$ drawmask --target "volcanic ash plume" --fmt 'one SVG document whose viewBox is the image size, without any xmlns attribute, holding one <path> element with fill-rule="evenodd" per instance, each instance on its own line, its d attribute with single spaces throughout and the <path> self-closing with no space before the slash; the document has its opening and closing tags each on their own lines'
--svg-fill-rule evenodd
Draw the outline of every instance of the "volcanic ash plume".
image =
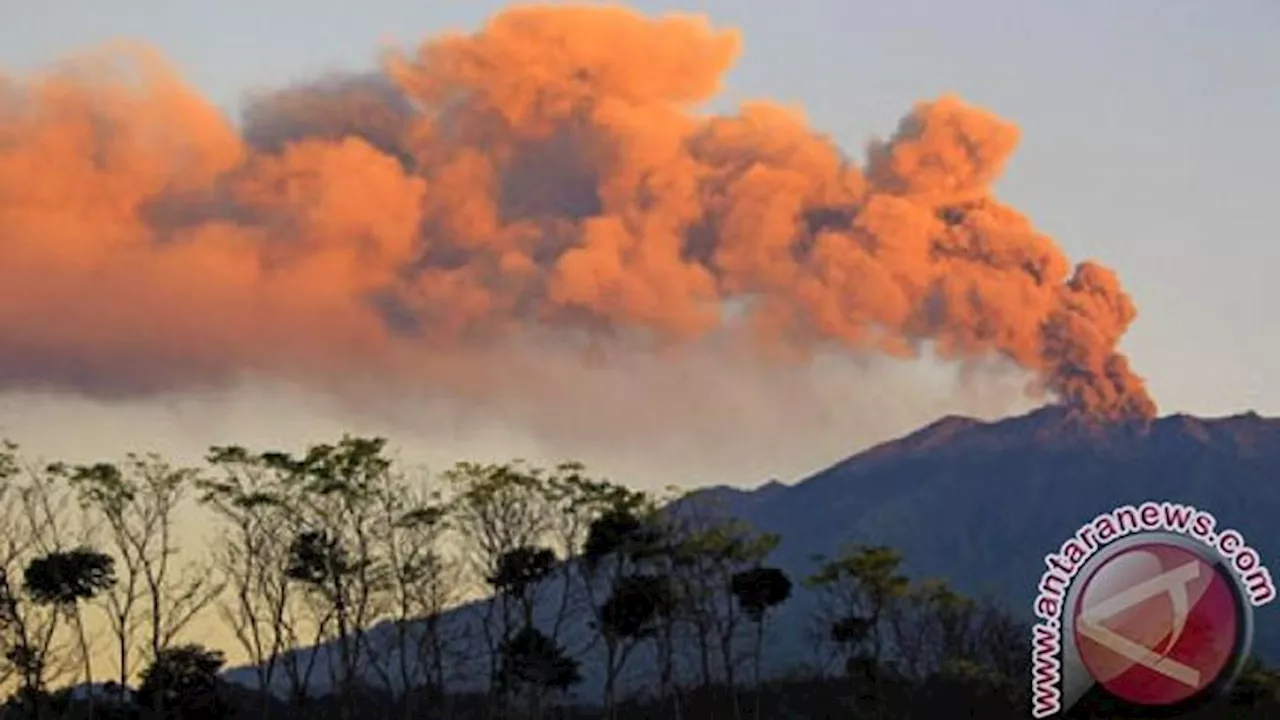
<svg viewBox="0 0 1280 720">
<path fill-rule="evenodd" d="M 1071 266 L 1055 244 L 989 190 L 1019 139 L 1015 126 L 950 96 L 917 105 L 859 167 L 791 110 L 760 101 L 724 117 L 699 113 L 740 51 L 739 36 L 688 16 L 649 19 L 618 7 L 521 7 L 500 13 L 477 33 L 432 38 L 412 53 L 389 53 L 375 74 L 331 78 L 252 98 L 239 128 L 179 79 L 155 54 L 134 47 L 77 58 L 37 76 L 0 81 L 0 384 L 6 387 L 60 387 L 105 397 L 214 386 L 251 373 L 320 385 L 345 379 L 422 386 L 438 393 L 483 393 L 511 363 L 541 347 L 578 347 L 597 362 L 619 352 L 677 353 L 691 345 L 737 338 L 758 357 L 793 363 L 834 348 L 911 357 L 928 344 L 952 360 L 1003 356 L 1034 372 L 1042 389 L 1072 405 L 1108 417 L 1150 417 L 1156 408 L 1116 347 L 1136 311 L 1111 271 L 1092 263 Z"/>
</svg>

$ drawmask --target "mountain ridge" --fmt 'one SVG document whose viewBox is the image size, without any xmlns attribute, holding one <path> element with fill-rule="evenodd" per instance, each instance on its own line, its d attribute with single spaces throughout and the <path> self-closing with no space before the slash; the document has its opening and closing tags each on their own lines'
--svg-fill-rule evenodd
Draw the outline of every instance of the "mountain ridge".
<svg viewBox="0 0 1280 720">
<path fill-rule="evenodd" d="M 710 499 L 720 511 L 783 538 L 771 561 L 799 581 L 816 569 L 815 556 L 831 555 L 854 543 L 888 545 L 903 554 L 903 570 L 914 579 L 937 578 L 970 595 L 988 596 L 1028 619 L 1045 554 L 1054 550 L 1082 524 L 1115 507 L 1150 500 L 1171 500 L 1215 513 L 1223 524 L 1238 529 L 1267 563 L 1280 557 L 1280 529 L 1272 519 L 1280 509 L 1280 485 L 1271 480 L 1280 474 L 1280 418 L 1265 418 L 1251 411 L 1212 419 L 1180 414 L 1143 421 L 1101 422 L 1067 409 L 1051 406 L 1013 417 L 990 421 L 949 415 L 902 437 L 873 446 L 790 485 L 771 480 L 753 489 L 714 486 L 693 492 L 678 503 Z M 778 614 L 773 632 L 781 649 L 772 672 L 803 661 L 810 649 L 801 636 L 814 599 L 802 589 Z M 1280 633 L 1268 607 L 1259 610 L 1257 650 L 1267 659 L 1280 657 Z M 477 618 L 484 602 L 449 611 L 450 622 L 465 623 Z M 584 673 L 583 697 L 592 697 L 600 680 L 589 671 Z M 585 647 L 586 627 L 567 630 L 575 647 Z M 249 673 L 233 670 L 229 676 L 245 683 Z M 585 649 L 584 669 L 594 663 Z"/>
<path fill-rule="evenodd" d="M 1083 446 L 1101 452 L 1166 452 L 1185 438 L 1214 449 L 1248 456 L 1263 452 L 1280 452 L 1280 418 L 1262 416 L 1253 411 L 1217 417 L 1203 417 L 1180 413 L 1147 420 L 1102 421 L 1077 411 L 1056 406 L 1047 406 L 1020 415 L 989 421 L 962 415 L 949 415 L 904 436 L 881 443 L 849 457 L 810 477 L 857 465 L 926 452 L 961 454 L 978 451 L 992 452 L 1032 449 L 1045 452 L 1078 449 Z"/>
</svg>

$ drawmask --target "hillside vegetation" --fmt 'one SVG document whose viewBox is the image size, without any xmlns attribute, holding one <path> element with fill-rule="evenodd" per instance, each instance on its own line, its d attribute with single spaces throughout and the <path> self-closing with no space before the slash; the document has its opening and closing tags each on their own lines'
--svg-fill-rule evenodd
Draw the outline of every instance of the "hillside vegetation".
<svg viewBox="0 0 1280 720">
<path fill-rule="evenodd" d="M 796 578 L 770 560 L 780 540 L 695 502 L 651 496 L 592 477 L 580 465 L 461 464 L 438 476 L 409 474 L 390 460 L 382 440 L 348 437 L 298 454 L 219 446 L 201 468 L 176 467 L 155 456 L 133 456 L 114 464 L 32 466 L 11 445 L 0 457 L 0 651 L 0 676 L 9 691 L 3 718 L 466 718 L 654 718 L 746 720 L 797 718 L 1027 718 L 1030 709 L 1029 628 L 994 601 L 965 597 L 942 582 L 905 576 L 894 548 L 864 543 L 817 562 L 815 572 Z M 1233 694 L 1195 717 L 1265 718 L 1280 714 L 1280 684 L 1275 673 L 1254 661 Z M 770 622 L 803 588 L 812 596 L 804 638 L 813 658 L 782 673 L 766 670 L 778 636 Z M 204 553 L 180 552 L 175 537 L 196 512 L 220 539 Z M 491 597 L 469 625 L 441 622 L 452 608 L 482 593 Z M 218 622 L 235 647 L 215 647 L 200 632 Z M 248 661 L 230 683 L 223 672 L 228 650 Z M 1073 714 L 1082 717 L 1113 717 L 1093 698 Z M 591 630 L 584 636 L 566 630 L 575 624 Z"/>
</svg>

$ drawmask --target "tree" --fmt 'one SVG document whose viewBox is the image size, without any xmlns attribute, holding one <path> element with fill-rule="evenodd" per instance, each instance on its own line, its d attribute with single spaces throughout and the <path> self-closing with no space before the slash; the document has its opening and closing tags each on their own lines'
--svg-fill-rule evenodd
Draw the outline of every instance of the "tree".
<svg viewBox="0 0 1280 720">
<path fill-rule="evenodd" d="M 20 698 L 29 713 L 40 716 L 49 704 L 48 686 L 75 666 L 67 657 L 55 655 L 63 619 L 79 630 L 81 668 L 85 669 L 86 680 L 92 678 L 87 637 L 83 631 L 78 601 L 95 595 L 100 586 L 110 586 L 110 566 L 86 548 L 66 552 L 64 542 L 75 529 L 67 512 L 72 500 L 67 487 L 54 475 L 18 462 L 15 445 L 0 442 L 0 534 L 3 544 L 0 556 L 0 649 L 3 653 L 5 676 L 16 676 L 20 690 Z"/>
<path fill-rule="evenodd" d="M 218 674 L 225 662 L 222 652 L 196 644 L 189 644 L 162 649 L 143 673 L 137 694 L 138 705 L 151 712 L 156 720 L 221 720 L 229 715 L 233 708 L 224 693 Z"/>
<path fill-rule="evenodd" d="M 532 626 L 525 626 L 509 638 L 502 648 L 501 659 L 500 682 L 509 690 L 529 689 L 534 718 L 540 718 L 542 711 L 542 696 L 549 691 L 565 691 L 581 680 L 578 662 L 567 654 L 555 641 Z"/>
<path fill-rule="evenodd" d="M 498 594 L 514 598 L 518 602 L 524 626 L 531 627 L 534 623 L 534 615 L 536 600 L 536 591 L 540 583 L 548 577 L 555 568 L 558 559 L 550 548 L 531 546 L 521 546 L 504 553 L 499 557 L 495 571 L 487 577 L 487 581 Z"/>
<path fill-rule="evenodd" d="M 943 581 L 927 580 L 906 589 L 897 602 L 887 611 L 887 629 L 890 641 L 895 650 L 895 667 L 900 674 L 911 680 L 919 682 L 941 671 L 949 663 L 955 660 L 975 658 L 981 647 L 981 639 L 976 636 L 976 607 L 973 602 L 950 589 Z"/>
<path fill-rule="evenodd" d="M 378 493 L 377 549 L 388 566 L 390 602 L 394 620 L 396 669 L 399 684 L 405 693 L 405 717 L 418 717 L 427 711 L 442 712 L 446 685 L 445 671 L 455 650 L 453 634 L 441 627 L 440 617 L 449 603 L 456 599 L 459 580 L 456 566 L 448 562 L 443 545 L 443 537 L 449 522 L 448 509 L 439 492 L 422 482 L 412 483 L 400 475 L 388 473 Z M 384 684 L 390 689 L 392 668 L 375 661 L 384 676 Z M 419 707 L 417 687 L 425 688 L 431 706 Z"/>
<path fill-rule="evenodd" d="M 599 610 L 599 630 L 611 647 L 632 648 L 648 638 L 656 638 L 663 622 L 669 620 L 675 608 L 675 596 L 670 578 L 663 575 L 638 573 L 623 576 L 616 581 L 611 593 Z M 606 680 L 605 697 L 606 716 L 613 717 L 616 710 L 615 686 L 617 671 L 621 666 L 620 661 Z"/>
<path fill-rule="evenodd" d="M 549 503 L 543 473 L 520 462 L 505 464 L 464 463 L 456 464 L 445 476 L 454 491 L 450 509 L 455 531 L 462 541 L 466 556 L 477 578 L 491 590 L 496 589 L 495 580 L 507 583 L 503 563 L 511 564 L 511 554 L 521 548 L 540 548 L 552 525 L 553 506 Z M 512 603 L 514 596 L 509 592 L 500 592 L 496 598 L 485 604 L 481 623 L 489 664 L 489 701 L 500 714 L 505 713 L 508 696 L 501 679 L 503 651 L 515 631 Z"/>
<path fill-rule="evenodd" d="M 238 446 L 219 446 L 210 449 L 206 460 L 218 472 L 217 476 L 200 479 L 201 505 L 212 512 L 219 521 L 221 542 L 216 553 L 226 592 L 219 603 L 222 616 L 253 668 L 260 688 L 272 687 L 286 650 L 296 639 L 288 630 L 293 587 L 284 569 L 287 563 L 289 542 L 288 487 L 261 456 Z M 305 694 L 303 679 L 291 673 L 293 700 Z M 265 719 L 272 711 L 268 695 L 264 694 L 259 712 Z"/>
<path fill-rule="evenodd" d="M 655 525 L 642 519 L 636 509 L 646 500 L 643 495 L 621 498 L 614 507 L 610 507 L 591 523 L 582 555 L 587 568 L 593 571 L 597 570 L 602 562 L 609 558 L 619 561 L 631 560 L 643 554 L 660 539 Z"/>
<path fill-rule="evenodd" d="M 599 573 L 600 563 L 592 561 L 593 551 L 589 544 L 600 540 L 591 536 L 598 521 L 612 511 L 625 510 L 643 514 L 649 511 L 650 502 L 646 495 L 608 481 L 591 477 L 580 462 L 562 462 L 546 475 L 543 486 L 550 517 L 546 542 L 560 557 L 577 560 L 560 563 L 557 568 L 560 589 L 558 603 L 550 620 L 550 636 L 558 641 L 563 624 L 570 618 L 593 613 L 600 602 L 597 584 L 608 584 L 607 573 Z"/>
<path fill-rule="evenodd" d="M 607 635 L 620 638 L 642 639 L 655 632 L 655 621 L 671 611 L 675 600 L 668 577 L 648 574 L 637 574 L 621 577 L 601 609 L 601 630 Z"/>
<path fill-rule="evenodd" d="M 188 625 L 215 600 L 223 588 L 202 561 L 189 560 L 183 566 L 175 563 L 181 549 L 176 536 L 178 513 L 184 509 L 188 491 L 194 487 L 199 476 L 197 469 L 172 466 L 157 455 L 128 454 L 122 464 L 102 463 L 74 466 L 57 463 L 49 467 L 51 472 L 66 478 L 78 494 L 83 507 L 103 526 L 119 580 L 103 596 L 116 643 L 119 687 L 127 687 L 133 673 L 133 660 L 140 649 L 153 659 L 176 640 Z"/>
<path fill-rule="evenodd" d="M 539 586 L 555 569 L 557 559 L 553 551 L 547 548 L 532 546 L 520 546 L 499 556 L 495 571 L 486 579 L 505 607 L 512 598 L 520 611 L 520 631 L 504 640 L 502 652 L 502 681 L 500 685 L 504 693 L 521 685 L 512 681 L 519 680 L 532 691 L 530 699 L 536 715 L 540 710 L 543 691 L 562 688 L 560 684 L 564 653 L 553 639 L 537 629 L 535 614 Z"/>
<path fill-rule="evenodd" d="M 505 703 L 503 685 L 496 682 L 501 651 L 517 628 L 531 627 L 536 604 L 540 631 L 556 644 L 567 619 L 597 609 L 592 569 L 575 559 L 583 552 L 592 524 L 608 508 L 618 504 L 629 491 L 587 475 L 581 463 L 565 462 L 549 470 L 517 462 L 499 465 L 460 463 L 446 475 L 455 490 L 451 515 L 455 531 L 464 539 L 472 567 L 488 589 L 496 591 L 494 600 L 486 604 L 482 627 L 489 649 L 491 681 L 495 701 Z"/>
<path fill-rule="evenodd" d="M 859 546 L 853 547 L 837 558 L 824 562 L 818 571 L 808 579 L 808 585 L 819 592 L 823 601 L 824 624 L 845 659 L 846 672 L 856 675 L 874 674 L 884 660 L 885 642 L 885 623 L 895 605 L 909 590 L 909 580 L 898 571 L 902 560 L 897 552 L 885 546 Z"/>
<path fill-rule="evenodd" d="M 330 663 L 341 697 L 339 706 L 345 718 L 353 713 L 351 706 L 365 661 L 371 658 L 366 631 L 387 614 L 391 581 L 386 559 L 378 551 L 379 494 L 393 465 L 385 453 L 386 439 L 344 436 L 338 443 L 313 445 L 299 458 L 282 452 L 263 453 L 265 462 L 280 473 L 289 490 L 289 524 L 294 533 L 287 559 L 285 576 L 306 588 L 313 605 L 316 627 L 322 630 L 332 624 L 338 662 Z"/>
<path fill-rule="evenodd" d="M 52 607 L 74 625 L 79 643 L 85 683 L 93 687 L 92 655 L 81 611 L 81 603 L 92 600 L 114 587 L 117 581 L 112 557 L 83 546 L 67 551 L 54 551 L 32 560 L 24 572 L 24 584 L 28 595 L 35 603 Z"/>
<path fill-rule="evenodd" d="M 679 585 L 680 609 L 686 613 L 693 627 L 701 672 L 703 694 L 711 701 L 717 677 L 715 670 L 718 663 L 734 714 L 738 717 L 737 672 L 741 660 L 738 641 L 743 630 L 742 617 L 732 591 L 732 579 L 737 572 L 760 565 L 775 549 L 780 539 L 777 535 L 759 532 L 741 520 L 726 515 L 699 498 L 686 498 L 677 508 L 684 514 L 683 521 L 672 535 L 672 568 Z"/>
<path fill-rule="evenodd" d="M 19 593 L 6 572 L 0 572 L 0 630 L 3 634 L 6 675 L 16 675 L 18 682 L 18 698 L 21 704 L 32 716 L 39 718 L 43 711 L 48 673 L 48 658 L 56 627 L 55 616 L 49 616 L 41 622 L 32 618 Z"/>
<path fill-rule="evenodd" d="M 83 547 L 67 551 L 56 551 L 31 561 L 26 570 L 24 580 L 28 592 L 35 602 L 57 606 L 61 609 L 73 607 L 82 601 L 92 599 L 115 584 L 114 561 L 110 556 Z"/>
<path fill-rule="evenodd" d="M 653 553 L 661 539 L 656 524 L 640 514 L 649 512 L 647 496 L 619 488 L 600 497 L 604 508 L 590 524 L 583 548 L 580 566 L 590 609 L 594 614 L 594 625 L 605 648 L 603 702 L 606 716 L 612 718 L 616 710 L 616 681 L 632 650 L 653 631 L 651 624 L 661 615 L 669 612 L 673 601 L 668 583 L 662 582 L 663 595 L 658 590 L 658 583 L 668 579 L 637 574 L 645 558 Z M 607 599 L 598 601 L 596 585 L 603 583 Z"/>
<path fill-rule="evenodd" d="M 788 600 L 792 591 L 792 582 L 784 572 L 777 568 L 760 566 L 734 573 L 730 584 L 731 590 L 740 608 L 756 628 L 755 647 L 753 653 L 753 662 L 755 694 L 755 717 L 759 720 L 761 713 L 760 705 L 761 689 L 761 668 L 763 651 L 765 622 L 768 612 Z"/>
<path fill-rule="evenodd" d="M 336 641 L 339 651 L 339 664 L 336 669 L 339 674 L 336 678 L 343 706 L 350 702 L 357 680 L 358 660 L 351 635 L 351 581 L 357 572 L 357 566 L 340 540 L 327 530 L 308 530 L 298 534 L 291 543 L 286 563 L 285 576 L 309 589 L 321 602 L 319 626 L 324 627 L 328 618 L 334 618 L 337 629 Z"/>
<path fill-rule="evenodd" d="M 0 707 L 4 720 L 267 717 L 474 717 L 496 698 L 518 699 L 501 718 L 550 716 L 556 698 L 583 679 L 579 644 L 605 647 L 604 718 L 679 717 L 684 707 L 673 649 L 687 632 L 691 677 L 717 689 L 690 715 L 723 718 L 738 712 L 734 672 L 754 660 L 755 717 L 1025 717 L 1030 628 L 992 599 L 968 599 L 940 581 L 911 581 L 902 573 L 899 555 L 887 547 L 856 546 L 822 565 L 808 581 L 821 600 L 823 635 L 837 642 L 848 676 L 834 679 L 802 674 L 761 682 L 762 659 L 768 652 L 765 628 L 795 589 L 784 571 L 765 563 L 779 538 L 681 504 L 660 506 L 646 495 L 588 478 L 575 463 L 546 472 L 519 464 L 465 467 L 452 495 L 395 469 L 379 442 L 348 439 L 295 455 L 224 448 L 209 457 L 214 473 L 176 470 L 155 457 L 137 465 L 34 468 L 19 462 L 11 445 L 0 446 L 0 681 L 9 697 Z M 270 694 L 224 684 L 217 676 L 225 661 L 218 650 L 173 641 L 189 603 L 173 601 L 204 562 L 183 562 L 165 524 L 182 525 L 181 491 L 168 491 L 174 473 L 183 474 L 182 487 L 200 489 L 200 508 L 219 517 L 218 568 L 226 590 L 220 608 L 259 672 L 259 689 L 271 687 L 271 667 L 290 668 L 289 650 L 309 664 L 318 655 L 303 646 L 324 644 L 333 651 L 337 697 L 311 699 L 288 712 Z M 446 667 L 469 673 L 464 654 L 485 649 L 457 644 L 437 624 L 448 603 L 478 588 L 491 591 L 486 607 L 501 609 L 490 697 L 457 692 L 443 703 Z M 131 654 L 153 653 L 132 701 L 98 705 L 74 683 L 80 673 L 92 683 L 91 614 L 102 608 L 128 623 Z M 1188 717 L 1273 718 L 1280 707 L 1278 674 L 1252 658 L 1231 694 Z M 617 699 L 628 654 L 651 643 L 657 657 L 658 701 Z M 1115 703 L 1095 692 L 1071 710 L 1070 716 L 1116 718 Z M 558 628 L 567 612 L 586 612 L 593 632 L 580 638 Z M 403 702 L 395 693 L 420 682 L 430 689 L 429 707 Z M 364 661 L 377 673 L 365 687 L 355 676 Z M 596 709 L 564 708 L 563 717 L 602 714 Z M 369 623 L 393 619 L 381 626 L 375 653 Z M 553 592 L 572 573 L 575 594 Z M 75 499 L 83 500 L 86 516 L 75 516 Z M 199 587 L 216 588 L 220 583 L 203 577 Z M 316 636 L 299 634 L 308 621 Z M 857 706 L 845 707 L 852 687 Z"/>
</svg>

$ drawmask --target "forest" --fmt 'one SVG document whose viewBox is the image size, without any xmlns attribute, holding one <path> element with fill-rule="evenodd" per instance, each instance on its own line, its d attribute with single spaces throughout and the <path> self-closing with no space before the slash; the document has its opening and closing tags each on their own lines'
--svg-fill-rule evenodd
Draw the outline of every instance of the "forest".
<svg viewBox="0 0 1280 720">
<path fill-rule="evenodd" d="M 35 462 L 10 443 L 0 448 L 0 677 L 6 697 L 0 719 L 116 718 L 553 719 L 782 720 L 788 718 L 1024 718 L 1030 716 L 1030 627 L 994 601 L 963 596 L 943 581 L 905 576 L 900 555 L 890 546 L 852 545 L 796 578 L 773 559 L 781 538 L 744 525 L 685 492 L 644 493 L 592 476 L 581 464 L 461 463 L 435 474 L 396 461 L 381 438 L 346 437 L 297 452 L 214 446 L 199 466 L 177 466 L 156 455 L 130 455 L 117 462 L 84 464 Z M 1252 658 L 1233 691 L 1184 717 L 1265 718 L 1280 713 L 1280 675 Z M 805 590 L 803 646 L 814 649 L 811 660 L 778 663 L 780 629 L 771 624 Z M 1105 699 L 1090 697 L 1071 711 L 1071 717 L 1121 718 Z M 223 672 L 239 665 L 246 682 L 230 683 Z"/>
</svg>

